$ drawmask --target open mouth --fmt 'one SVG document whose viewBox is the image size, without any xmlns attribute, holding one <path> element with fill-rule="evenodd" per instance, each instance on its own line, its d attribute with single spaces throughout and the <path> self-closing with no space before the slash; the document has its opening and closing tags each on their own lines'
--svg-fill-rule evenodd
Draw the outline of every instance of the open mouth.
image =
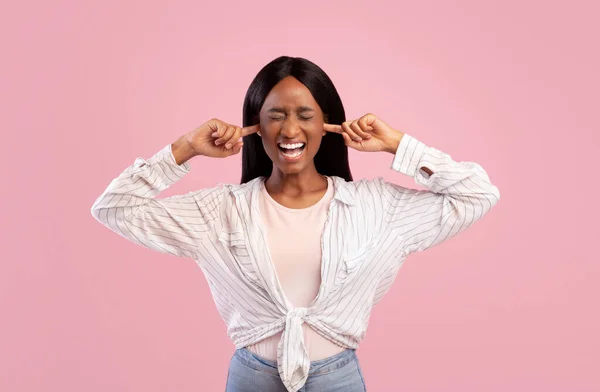
<svg viewBox="0 0 600 392">
<path fill-rule="evenodd" d="M 306 146 L 306 143 L 278 143 L 278 148 L 282 155 L 287 158 L 292 159 L 298 158 L 303 152 Z"/>
</svg>

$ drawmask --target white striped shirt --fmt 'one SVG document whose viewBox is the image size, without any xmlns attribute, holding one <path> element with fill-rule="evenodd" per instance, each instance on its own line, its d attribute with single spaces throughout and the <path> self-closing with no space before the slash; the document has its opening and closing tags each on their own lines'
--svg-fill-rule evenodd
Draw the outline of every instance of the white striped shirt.
<svg viewBox="0 0 600 392">
<path fill-rule="evenodd" d="M 203 271 L 220 315 L 226 324 L 229 337 L 237 348 L 242 348 L 282 331 L 277 353 L 279 374 L 288 391 L 294 392 L 301 388 L 307 379 L 310 362 L 303 339 L 302 323 L 306 323 L 319 334 L 343 347 L 356 348 L 365 335 L 371 310 L 390 288 L 402 263 L 410 253 L 427 249 L 456 235 L 483 217 L 499 200 L 499 191 L 479 164 L 472 162 L 456 162 L 448 155 L 406 134 L 402 138 L 392 163 L 392 169 L 410 176 L 428 190 L 415 190 L 390 183 L 380 178 L 350 182 L 333 176 L 334 196 L 330 203 L 322 238 L 321 284 L 317 296 L 308 307 L 293 307 L 284 294 L 271 261 L 259 208 L 259 195 L 262 177 L 243 184 L 227 184 L 161 199 L 157 195 L 187 174 L 191 168 L 188 162 L 177 166 L 169 144 L 147 160 L 139 158 L 112 181 L 92 206 L 91 212 L 96 219 L 113 231 L 138 244 L 157 251 L 194 259 Z M 429 176 L 422 167 L 428 168 L 433 174 Z"/>
</svg>

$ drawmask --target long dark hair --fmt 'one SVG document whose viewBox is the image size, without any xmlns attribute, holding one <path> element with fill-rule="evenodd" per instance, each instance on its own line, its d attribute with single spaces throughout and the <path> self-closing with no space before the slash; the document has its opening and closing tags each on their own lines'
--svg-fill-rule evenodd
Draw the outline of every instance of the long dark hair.
<svg viewBox="0 0 600 392">
<path fill-rule="evenodd" d="M 245 96 L 243 108 L 243 127 L 251 126 L 259 123 L 259 113 L 267 96 L 273 87 L 287 76 L 292 76 L 307 87 L 323 112 L 326 122 L 333 124 L 342 124 L 345 120 L 345 111 L 340 97 L 333 83 L 329 77 L 319 66 L 304 58 L 281 56 L 272 61 L 262 68 L 251 83 Z M 328 133 L 322 140 L 319 150 L 315 156 L 314 161 L 317 171 L 323 175 L 340 177 L 352 182 L 348 159 L 348 149 L 341 134 Z M 243 137 L 242 162 L 242 184 L 261 176 L 267 177 L 271 175 L 273 164 L 264 149 L 261 138 L 257 133 Z"/>
</svg>

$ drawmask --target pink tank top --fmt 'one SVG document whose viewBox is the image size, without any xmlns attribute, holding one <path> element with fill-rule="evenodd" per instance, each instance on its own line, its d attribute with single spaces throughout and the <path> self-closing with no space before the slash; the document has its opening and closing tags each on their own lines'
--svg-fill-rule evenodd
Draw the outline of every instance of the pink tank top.
<svg viewBox="0 0 600 392">
<path fill-rule="evenodd" d="M 263 182 L 260 199 L 260 210 L 266 230 L 268 245 L 277 275 L 285 295 L 294 307 L 308 307 L 317 295 L 321 281 L 321 234 L 325 223 L 327 211 L 334 194 L 332 179 L 327 177 L 328 187 L 324 196 L 315 204 L 307 208 L 299 209 L 288 208 L 276 202 L 268 193 Z M 304 340 L 311 361 L 322 359 L 337 354 L 345 349 L 321 336 L 306 324 L 303 324 Z M 246 348 L 264 358 L 275 361 L 277 357 L 277 347 L 281 336 L 281 331 Z"/>
</svg>

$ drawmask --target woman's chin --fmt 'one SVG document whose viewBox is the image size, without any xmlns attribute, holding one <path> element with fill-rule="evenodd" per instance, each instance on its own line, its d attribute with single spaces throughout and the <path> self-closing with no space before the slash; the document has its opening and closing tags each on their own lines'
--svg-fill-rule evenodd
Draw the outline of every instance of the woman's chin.
<svg viewBox="0 0 600 392">
<path fill-rule="evenodd" d="M 279 165 L 278 168 L 283 174 L 288 175 L 292 175 L 301 173 L 305 169 L 304 165 L 296 164 L 292 164 L 286 163 L 288 164 Z"/>
<path fill-rule="evenodd" d="M 309 167 L 303 159 L 298 161 L 290 162 L 283 162 L 279 161 L 276 165 L 279 171 L 286 175 L 293 175 L 298 174 L 304 171 Z"/>
</svg>

